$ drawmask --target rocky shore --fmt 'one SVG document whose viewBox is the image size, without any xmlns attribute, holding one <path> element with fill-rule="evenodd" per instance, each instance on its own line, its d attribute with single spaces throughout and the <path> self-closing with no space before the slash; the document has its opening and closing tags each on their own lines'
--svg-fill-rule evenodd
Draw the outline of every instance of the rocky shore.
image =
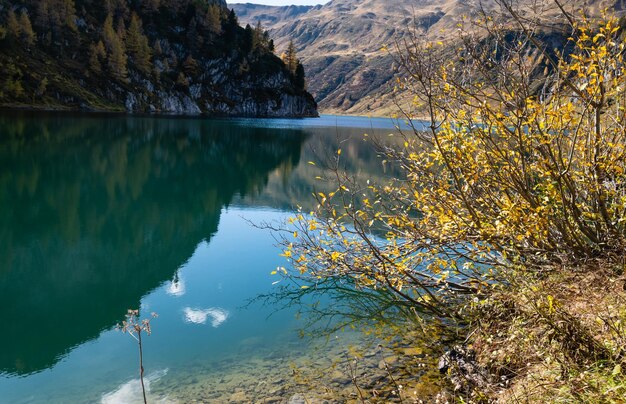
<svg viewBox="0 0 626 404">
<path fill-rule="evenodd" d="M 310 354 L 303 355 L 298 346 L 294 346 L 291 355 L 281 355 L 269 352 L 256 354 L 257 350 L 241 353 L 241 357 L 224 359 L 212 364 L 191 364 L 174 377 L 164 379 L 155 385 L 150 394 L 156 401 L 195 403 L 235 403 L 326 404 L 360 402 L 367 400 L 374 403 L 403 402 L 420 403 L 426 397 L 434 397 L 442 389 L 437 380 L 437 357 L 424 353 L 423 349 L 398 342 L 378 344 L 373 339 L 358 347 L 330 342 L 318 347 Z"/>
</svg>

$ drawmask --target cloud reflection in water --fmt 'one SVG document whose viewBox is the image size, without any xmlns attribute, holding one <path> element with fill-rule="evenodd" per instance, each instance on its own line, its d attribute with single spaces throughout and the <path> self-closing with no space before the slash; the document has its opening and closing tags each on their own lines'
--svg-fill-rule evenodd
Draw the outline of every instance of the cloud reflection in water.
<svg viewBox="0 0 626 404">
<path fill-rule="evenodd" d="M 133 379 L 118 387 L 117 389 L 103 395 L 101 399 L 101 404 L 126 404 L 143 403 L 142 394 L 141 383 L 139 379 Z M 146 388 L 146 391 L 149 396 L 151 383 L 156 382 L 168 373 L 168 369 L 162 369 L 146 376 L 144 380 Z M 154 402 L 162 404 L 174 402 L 167 397 L 158 398 L 154 397 L 150 398 L 149 402 Z"/>
<path fill-rule="evenodd" d="M 183 296 L 186 292 L 186 286 L 184 281 L 182 277 L 177 273 L 174 277 L 169 283 L 166 289 L 166 293 L 173 296 L 178 297 Z"/>
<path fill-rule="evenodd" d="M 219 308 L 200 309 L 187 307 L 183 309 L 184 317 L 185 322 L 197 324 L 206 324 L 207 320 L 210 318 L 212 326 L 216 328 L 226 321 L 229 316 L 229 312 L 223 309 Z"/>
</svg>

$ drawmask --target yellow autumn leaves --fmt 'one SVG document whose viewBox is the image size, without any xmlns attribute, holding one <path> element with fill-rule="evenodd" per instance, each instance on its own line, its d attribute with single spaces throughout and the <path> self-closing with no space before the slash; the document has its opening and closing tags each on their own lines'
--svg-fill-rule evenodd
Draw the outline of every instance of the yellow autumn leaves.
<svg viewBox="0 0 626 404">
<path fill-rule="evenodd" d="M 312 286 L 329 278 L 346 278 L 353 287 L 391 290 L 398 300 L 431 314 L 457 316 L 443 303 L 467 293 L 487 293 L 511 267 L 527 269 L 581 262 L 605 254 L 622 254 L 626 232 L 626 113 L 624 44 L 615 18 L 597 24 L 583 20 L 569 40 L 570 54 L 548 53 L 543 49 L 524 49 L 517 44 L 529 41 L 511 41 L 506 56 L 497 61 L 489 50 L 465 48 L 463 61 L 438 60 L 432 46 L 409 48 L 401 66 L 407 70 L 406 86 L 415 92 L 415 105 L 428 113 L 427 130 L 415 130 L 401 146 L 382 148 L 383 159 L 402 168 L 404 176 L 385 184 L 360 184 L 336 169 L 336 190 L 328 194 L 317 193 L 318 209 L 309 215 L 299 215 L 291 221 L 297 232 L 294 241 L 287 242 L 284 255 Z M 527 52 L 539 52 L 549 74 L 539 77 L 528 63 Z M 506 32 L 489 32 L 503 43 Z"/>
</svg>

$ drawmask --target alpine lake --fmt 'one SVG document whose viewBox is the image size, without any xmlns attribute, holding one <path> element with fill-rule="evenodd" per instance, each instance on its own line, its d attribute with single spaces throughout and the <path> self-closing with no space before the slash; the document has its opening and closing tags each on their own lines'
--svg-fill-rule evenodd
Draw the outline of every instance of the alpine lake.
<svg viewBox="0 0 626 404">
<path fill-rule="evenodd" d="M 138 368 L 138 343 L 117 329 L 129 309 L 140 309 L 140 319 L 158 313 L 151 321 L 152 335 L 142 337 L 148 402 L 292 402 L 343 402 L 356 399 L 357 392 L 343 363 L 350 360 L 354 347 L 362 347 L 371 365 L 361 365 L 362 377 L 383 378 L 385 372 L 377 365 L 386 354 L 360 331 L 339 331 L 317 338 L 300 336 L 307 323 L 297 308 L 255 300 L 259 295 L 273 293 L 281 278 L 270 273 L 286 263 L 271 231 L 253 224 L 284 222 L 300 204 L 305 212 L 315 207 L 316 177 L 323 175 L 323 164 L 310 164 L 336 154 L 340 147 L 349 172 L 379 179 L 389 176 L 369 138 L 397 132 L 392 119 L 325 116 L 301 120 L 222 119 L 59 113 L 7 112 L 0 113 L 0 358 L 0 403 L 143 403 Z"/>
</svg>

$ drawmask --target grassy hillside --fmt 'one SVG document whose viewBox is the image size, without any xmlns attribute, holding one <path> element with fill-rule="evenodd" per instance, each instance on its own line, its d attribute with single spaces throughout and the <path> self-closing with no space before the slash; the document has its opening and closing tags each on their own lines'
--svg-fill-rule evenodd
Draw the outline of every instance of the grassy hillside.
<svg viewBox="0 0 626 404">
<path fill-rule="evenodd" d="M 471 29 L 480 14 L 477 2 L 458 0 L 399 0 L 391 2 L 380 0 L 334 0 L 326 4 L 298 12 L 287 8 L 244 4 L 234 4 L 233 8 L 245 23 L 256 24 L 258 20 L 267 28 L 276 42 L 277 49 L 282 50 L 286 48 L 289 41 L 293 39 L 310 79 L 308 89 L 314 96 L 323 112 L 369 115 L 390 115 L 398 109 L 393 103 L 406 101 L 403 95 L 393 92 L 397 75 L 394 47 L 398 43 L 404 48 L 404 41 L 417 36 L 435 42 L 460 38 L 458 23 L 464 22 L 464 29 Z M 598 15 L 604 7 L 619 11 L 624 9 L 621 1 L 592 1 L 585 4 L 574 1 L 565 1 L 564 6 L 576 16 L 583 6 L 589 15 Z M 556 6 L 551 1 L 534 6 L 528 17 L 541 19 L 552 25 L 559 14 Z M 480 2 L 486 14 L 497 18 L 501 11 L 494 0 L 488 0 Z M 526 7 L 530 1 L 515 2 L 516 7 Z M 451 57 L 455 57 L 454 47 L 445 50 Z"/>
</svg>

